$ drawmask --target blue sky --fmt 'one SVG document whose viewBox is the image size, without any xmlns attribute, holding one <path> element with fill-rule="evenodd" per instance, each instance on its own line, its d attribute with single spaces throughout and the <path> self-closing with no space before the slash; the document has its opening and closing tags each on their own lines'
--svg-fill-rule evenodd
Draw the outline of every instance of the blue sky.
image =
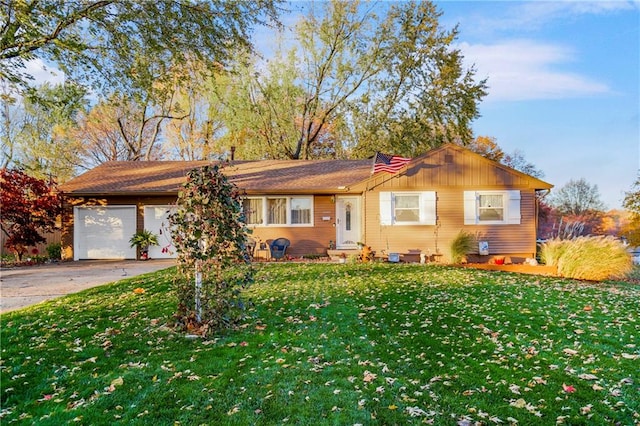
<svg viewBox="0 0 640 426">
<path fill-rule="evenodd" d="M 609 208 L 620 208 L 625 191 L 630 190 L 640 167 L 640 1 L 620 1 L 591 2 L 573 1 L 498 2 L 480 1 L 452 1 L 436 2 L 444 14 L 439 22 L 447 29 L 458 23 L 460 32 L 457 43 L 469 64 L 475 64 L 478 78 L 488 77 L 489 93 L 480 106 L 482 117 L 473 124 L 475 136 L 493 136 L 506 152 L 521 150 L 526 158 L 545 173 L 544 180 L 560 188 L 570 180 L 583 178 L 593 185 L 597 185 L 602 199 Z"/>
</svg>

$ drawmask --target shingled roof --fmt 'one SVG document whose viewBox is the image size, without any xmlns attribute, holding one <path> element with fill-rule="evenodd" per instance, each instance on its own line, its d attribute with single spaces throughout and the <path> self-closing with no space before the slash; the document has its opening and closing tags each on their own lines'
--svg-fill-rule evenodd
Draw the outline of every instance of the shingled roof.
<svg viewBox="0 0 640 426">
<path fill-rule="evenodd" d="M 265 160 L 263 161 L 237 161 L 225 166 L 223 170 L 229 179 L 249 194 L 286 193 L 336 193 L 369 177 L 371 170 L 371 160 Z M 102 164 L 60 186 L 60 190 L 68 195 L 81 196 L 116 195 L 176 195 L 190 170 L 212 163 L 207 161 L 110 161 Z"/>
</svg>

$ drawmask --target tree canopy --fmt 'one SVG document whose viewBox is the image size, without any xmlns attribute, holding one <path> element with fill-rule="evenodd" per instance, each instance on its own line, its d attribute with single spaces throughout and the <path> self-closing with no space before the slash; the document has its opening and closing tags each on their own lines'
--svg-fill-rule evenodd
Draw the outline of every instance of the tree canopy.
<svg viewBox="0 0 640 426">
<path fill-rule="evenodd" d="M 24 73 L 26 61 L 36 58 L 55 64 L 70 78 L 81 81 L 88 81 L 108 92 L 123 88 L 130 92 L 152 84 L 169 73 L 170 68 L 194 58 L 209 63 L 224 63 L 230 58 L 233 46 L 249 46 L 249 34 L 254 25 L 267 24 L 277 16 L 277 0 L 226 1 L 216 0 L 181 1 L 177 0 L 136 1 L 124 0 L 91 0 L 79 2 L 62 0 L 28 0 L 24 1 L 1 1 L 0 40 L 0 78 L 24 84 L 30 77 Z"/>
<path fill-rule="evenodd" d="M 472 141 L 471 122 L 478 117 L 478 104 L 486 94 L 486 80 L 476 79 L 474 67 L 464 68 L 461 53 L 455 46 L 458 28 L 446 29 L 438 23 L 442 14 L 433 2 L 378 3 L 334 0 L 307 4 L 290 40 L 284 32 L 274 34 L 274 52 L 255 52 L 248 37 L 253 26 L 273 23 L 281 9 L 279 0 L 239 1 L 231 2 L 222 0 L 134 2 L 123 0 L 72 2 L 57 0 L 0 2 L 4 15 L 0 28 L 0 75 L 8 81 L 25 85 L 29 79 L 23 74 L 26 61 L 38 57 L 60 68 L 70 80 L 91 86 L 91 107 L 77 110 L 70 125 L 56 142 L 74 147 L 77 163 L 87 168 L 106 160 L 197 159 L 223 158 L 232 145 L 242 159 L 365 158 L 380 150 L 410 157 L 449 141 L 466 145 Z M 9 93 L 5 98 L 9 119 L 17 99 Z M 39 141 L 52 141 L 45 133 L 38 134 Z"/>
<path fill-rule="evenodd" d="M 241 152 L 261 158 L 289 158 L 366 157 L 379 150 L 411 156 L 446 142 L 470 143 L 472 135 L 470 122 L 478 116 L 477 105 L 486 93 L 485 80 L 475 82 L 475 69 L 463 69 L 461 52 L 452 46 L 458 34 L 456 29 L 448 31 L 440 27 L 438 20 L 441 14 L 432 2 L 402 2 L 385 4 L 385 13 L 378 14 L 369 2 L 328 1 L 321 4 L 319 11 L 312 7 L 295 28 L 295 43 L 288 48 L 280 47 L 261 70 L 251 57 L 243 58 L 238 71 L 231 74 L 232 83 L 216 93 L 225 92 L 220 100 L 233 114 L 234 119 L 229 129 L 231 136 L 240 135 L 251 142 L 251 148 Z"/>
</svg>

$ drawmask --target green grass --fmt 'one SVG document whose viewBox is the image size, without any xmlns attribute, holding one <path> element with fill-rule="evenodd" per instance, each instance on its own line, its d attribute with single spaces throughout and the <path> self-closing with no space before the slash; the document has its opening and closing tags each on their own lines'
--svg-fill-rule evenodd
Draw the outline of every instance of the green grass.
<svg viewBox="0 0 640 426">
<path fill-rule="evenodd" d="M 520 425 L 589 424 L 640 424 L 640 285 L 626 282 L 591 283 L 430 265 L 372 264 L 259 264 L 257 282 L 246 295 L 255 303 L 243 328 L 208 340 L 190 340 L 168 328 L 176 299 L 169 288 L 174 269 L 124 280 L 2 316 L 1 424 L 154 424 L 158 425 L 227 424 L 365 425 L 378 424 L 516 424 Z M 135 288 L 145 288 L 144 294 L 133 293 Z"/>
</svg>

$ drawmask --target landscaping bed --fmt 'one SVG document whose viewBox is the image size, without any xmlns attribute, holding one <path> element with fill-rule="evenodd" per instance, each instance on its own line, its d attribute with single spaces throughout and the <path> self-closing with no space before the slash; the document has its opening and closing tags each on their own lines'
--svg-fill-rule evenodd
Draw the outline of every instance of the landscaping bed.
<svg viewBox="0 0 640 426">
<path fill-rule="evenodd" d="M 465 268 L 469 268 L 494 271 L 499 271 L 519 273 L 536 275 L 551 276 L 557 276 L 557 266 L 538 265 L 516 264 L 502 265 L 486 263 L 471 263 L 469 264 L 460 264 L 454 266 Z"/>
</svg>

